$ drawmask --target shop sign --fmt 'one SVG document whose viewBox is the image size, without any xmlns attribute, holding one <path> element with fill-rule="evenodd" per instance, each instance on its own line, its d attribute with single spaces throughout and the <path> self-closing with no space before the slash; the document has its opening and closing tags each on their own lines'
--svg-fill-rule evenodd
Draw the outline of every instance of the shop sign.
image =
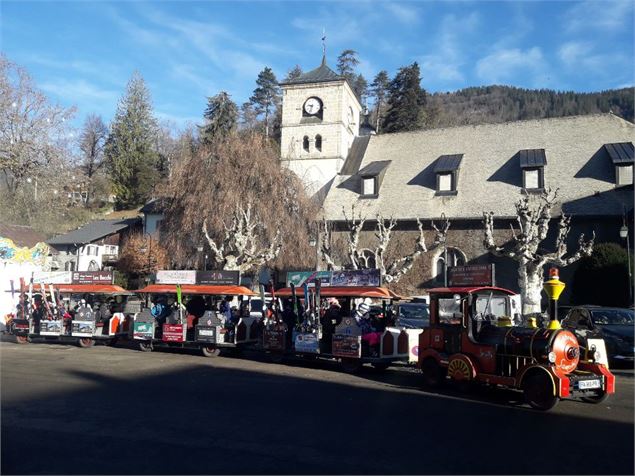
<svg viewBox="0 0 635 476">
<path fill-rule="evenodd" d="M 114 282 L 113 271 L 72 271 L 72 284 L 111 284 Z"/>
<path fill-rule="evenodd" d="M 240 271 L 230 271 L 220 270 L 218 271 L 196 271 L 196 284 L 205 285 L 239 285 L 240 279 Z"/>
<path fill-rule="evenodd" d="M 91 336 L 94 334 L 95 326 L 95 321 L 82 321 L 72 320 L 72 328 L 71 335 L 73 336 L 82 337 Z"/>
<path fill-rule="evenodd" d="M 156 284 L 196 284 L 196 270 L 161 270 L 156 272 Z"/>
<path fill-rule="evenodd" d="M 483 265 L 471 265 L 448 267 L 448 286 L 453 287 L 484 286 L 495 286 L 495 264 L 485 264 Z"/>
<path fill-rule="evenodd" d="M 200 342 L 211 343 L 216 343 L 216 327 L 212 326 L 196 325 L 196 341 Z"/>
<path fill-rule="evenodd" d="M 154 335 L 154 327 L 152 322 L 135 321 L 133 325 L 133 338 L 138 339 L 145 340 L 152 339 Z"/>
<path fill-rule="evenodd" d="M 332 335 L 332 354 L 337 357 L 352 358 L 361 358 L 361 336 L 353 336 L 337 334 Z"/>
<path fill-rule="evenodd" d="M 332 286 L 369 286 L 376 287 L 381 286 L 381 274 L 379 269 L 363 269 L 361 270 L 352 270 L 334 271 L 332 272 L 331 283 Z"/>
<path fill-rule="evenodd" d="M 305 282 L 310 287 L 314 287 L 316 279 L 319 279 L 321 286 L 330 286 L 331 280 L 331 271 L 294 271 L 292 272 L 287 272 L 287 287 L 292 284 L 296 287 L 301 287 Z"/>
<path fill-rule="evenodd" d="M 50 271 L 48 272 L 42 271 L 40 272 L 35 272 L 33 275 L 33 284 L 72 284 L 72 271 Z M 28 285 L 28 281 L 26 284 Z"/>
<path fill-rule="evenodd" d="M 184 342 L 184 324 L 163 324 L 163 333 L 162 340 L 165 342 Z"/>
<path fill-rule="evenodd" d="M 40 320 L 40 335 L 49 336 L 59 336 L 62 332 L 62 320 Z"/>
<path fill-rule="evenodd" d="M 282 329 L 265 329 L 263 332 L 263 346 L 265 349 L 277 351 L 283 351 L 285 348 L 285 331 Z"/>
<path fill-rule="evenodd" d="M 296 352 L 312 353 L 319 354 L 319 341 L 316 334 L 310 333 L 297 333 L 294 338 L 294 344 Z"/>
</svg>

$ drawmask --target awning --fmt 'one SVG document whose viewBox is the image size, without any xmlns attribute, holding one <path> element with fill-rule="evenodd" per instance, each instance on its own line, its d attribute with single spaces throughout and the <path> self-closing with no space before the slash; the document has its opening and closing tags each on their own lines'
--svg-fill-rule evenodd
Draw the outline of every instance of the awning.
<svg viewBox="0 0 635 476">
<path fill-rule="evenodd" d="M 387 299 L 397 299 L 396 294 L 383 287 L 351 286 L 344 287 L 342 286 L 325 286 L 320 288 L 320 295 L 323 297 L 363 297 Z M 275 292 L 276 296 L 289 297 L 293 294 L 292 293 L 290 288 L 283 288 Z M 303 291 L 302 287 L 297 287 L 296 292 L 297 296 L 301 297 L 303 295 Z M 313 290 L 316 288 L 308 288 Z"/>
<path fill-rule="evenodd" d="M 133 293 L 117 285 L 93 284 L 55 284 L 52 285 L 55 290 L 61 293 L 78 293 L 101 294 L 133 294 Z M 34 285 L 34 290 L 39 290 L 39 285 Z M 46 289 L 48 292 L 48 285 L 46 285 Z"/>
<path fill-rule="evenodd" d="M 193 285 L 181 285 L 181 290 L 182 294 L 195 295 L 236 295 L 255 296 L 258 294 L 243 286 L 231 285 Z M 175 294 L 176 292 L 177 286 L 173 284 L 153 284 L 145 287 L 134 292 L 141 293 L 167 294 L 170 293 Z"/>
</svg>

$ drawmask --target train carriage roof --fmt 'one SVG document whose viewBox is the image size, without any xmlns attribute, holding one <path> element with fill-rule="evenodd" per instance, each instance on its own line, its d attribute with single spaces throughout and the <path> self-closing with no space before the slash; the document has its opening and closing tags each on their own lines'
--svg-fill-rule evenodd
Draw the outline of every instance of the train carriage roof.
<svg viewBox="0 0 635 476">
<path fill-rule="evenodd" d="M 400 296 L 386 288 L 381 287 L 359 286 L 325 286 L 320 288 L 320 295 L 323 297 L 363 297 L 389 299 L 400 299 Z M 284 297 L 288 297 L 292 295 L 291 288 L 283 288 L 276 291 L 276 295 Z M 298 287 L 296 290 L 297 295 L 301 296 L 303 293 L 302 287 Z"/>
<path fill-rule="evenodd" d="M 518 294 L 510 290 L 503 288 L 492 286 L 470 286 L 466 287 L 445 287 L 429 289 L 427 293 L 432 294 L 468 294 L 475 293 L 481 291 L 498 291 L 509 295 L 513 295 Z"/>
<path fill-rule="evenodd" d="M 185 295 L 236 295 L 255 296 L 258 294 L 243 286 L 231 285 L 197 285 L 185 284 L 181 286 L 181 292 Z M 153 285 L 148 285 L 144 288 L 134 291 L 138 293 L 154 293 L 159 294 L 176 293 L 176 285 L 162 284 L 151 284 Z"/>
</svg>

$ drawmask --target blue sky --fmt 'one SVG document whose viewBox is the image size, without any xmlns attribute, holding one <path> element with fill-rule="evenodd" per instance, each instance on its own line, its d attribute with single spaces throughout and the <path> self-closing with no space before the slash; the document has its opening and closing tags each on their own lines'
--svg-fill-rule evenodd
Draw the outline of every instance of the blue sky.
<svg viewBox="0 0 635 476">
<path fill-rule="evenodd" d="M 361 63 L 357 69 L 370 81 L 383 68 L 392 77 L 399 67 L 418 61 L 422 72 L 422 86 L 431 92 L 450 91 L 470 86 L 501 84 L 530 88 L 584 91 L 596 91 L 634 85 L 634 10 L 632 1 L 531 1 L 519 2 L 469 1 L 421 1 L 399 2 L 377 1 L 238 1 L 232 2 L 210 1 L 114 1 L 2 1 L 0 50 L 11 60 L 27 68 L 38 85 L 54 102 L 79 108 L 75 122 L 80 125 L 87 113 L 98 113 L 109 123 L 132 71 L 139 70 L 150 88 L 157 117 L 182 128 L 188 121 L 199 123 L 208 96 L 225 89 L 239 105 L 251 96 L 258 72 L 269 65 L 281 80 L 296 63 L 305 71 L 318 67 L 322 53 L 321 35 L 325 28 L 328 62 L 334 70 L 337 56 L 344 48 L 357 50 Z"/>
</svg>

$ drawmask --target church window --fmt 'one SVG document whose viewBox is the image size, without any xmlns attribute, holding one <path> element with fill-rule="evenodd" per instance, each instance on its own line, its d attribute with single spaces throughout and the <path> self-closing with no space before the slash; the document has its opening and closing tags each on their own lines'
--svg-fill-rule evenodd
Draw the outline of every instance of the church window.
<svg viewBox="0 0 635 476">
<path fill-rule="evenodd" d="M 309 152 L 309 138 L 308 136 L 304 136 L 303 141 L 303 149 L 307 152 Z"/>
<path fill-rule="evenodd" d="M 315 146 L 318 151 L 322 151 L 322 139 L 321 135 L 317 134 L 315 138 Z"/>
<path fill-rule="evenodd" d="M 432 278 L 438 283 L 445 284 L 446 270 L 446 255 L 447 257 L 447 267 L 461 266 L 466 264 L 466 256 L 460 249 L 448 247 L 445 253 L 443 249 L 439 250 L 433 259 L 432 266 Z"/>
</svg>

